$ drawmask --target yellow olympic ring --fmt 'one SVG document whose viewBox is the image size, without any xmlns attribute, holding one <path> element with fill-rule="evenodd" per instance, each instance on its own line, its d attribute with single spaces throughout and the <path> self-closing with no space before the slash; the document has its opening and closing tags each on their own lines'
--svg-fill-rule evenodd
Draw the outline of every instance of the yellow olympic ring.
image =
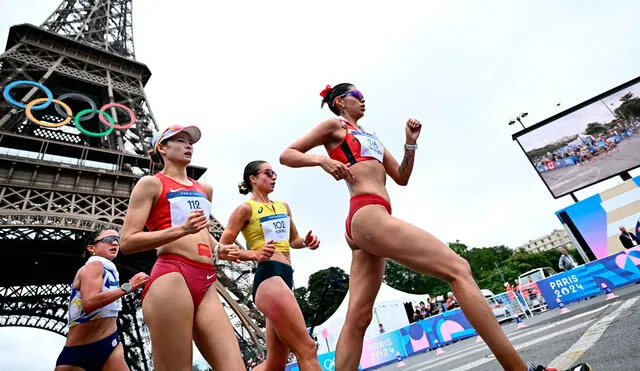
<svg viewBox="0 0 640 371">
<path fill-rule="evenodd" d="M 49 123 L 41 121 L 35 118 L 31 110 L 34 105 L 38 103 L 47 101 L 49 98 L 38 98 L 31 101 L 26 105 L 25 112 L 27 117 L 33 122 L 37 124 L 45 127 L 54 128 L 63 126 L 69 123 L 72 119 L 73 112 L 69 106 L 65 103 L 57 99 L 51 100 L 59 105 L 65 110 L 68 115 L 66 119 L 59 123 Z"/>
</svg>

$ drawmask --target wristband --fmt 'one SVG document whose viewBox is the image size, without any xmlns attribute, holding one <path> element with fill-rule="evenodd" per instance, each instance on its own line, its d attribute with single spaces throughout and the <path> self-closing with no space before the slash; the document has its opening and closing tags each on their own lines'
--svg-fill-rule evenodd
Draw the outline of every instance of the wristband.
<svg viewBox="0 0 640 371">
<path fill-rule="evenodd" d="M 406 150 L 417 150 L 418 146 L 417 144 L 412 145 L 408 144 L 405 144 L 404 146 Z"/>
</svg>

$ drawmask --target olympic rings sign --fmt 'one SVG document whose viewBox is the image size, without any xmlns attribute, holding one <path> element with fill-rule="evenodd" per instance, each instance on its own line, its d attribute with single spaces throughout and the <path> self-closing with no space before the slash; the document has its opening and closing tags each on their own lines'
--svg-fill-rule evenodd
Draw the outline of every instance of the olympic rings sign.
<svg viewBox="0 0 640 371">
<path fill-rule="evenodd" d="M 323 363 L 324 368 L 327 370 L 334 370 L 335 368 L 335 360 L 332 358 L 328 359 L 325 359 Z"/>
<path fill-rule="evenodd" d="M 3 94 L 5 99 L 11 104 L 19 108 L 25 109 L 25 113 L 29 120 L 38 125 L 51 128 L 61 127 L 71 122 L 72 118 L 76 128 L 87 136 L 96 137 L 100 137 L 108 135 L 115 129 L 125 130 L 131 127 L 136 123 L 137 119 L 134 112 L 127 106 L 117 103 L 108 103 L 97 109 L 96 103 L 90 98 L 84 95 L 75 93 L 64 94 L 54 99 L 51 90 L 44 85 L 38 82 L 26 80 L 20 80 L 9 83 L 5 88 Z M 28 85 L 37 87 L 45 93 L 47 97 L 35 99 L 26 104 L 16 101 L 10 94 L 11 89 L 20 85 Z M 57 113 L 64 117 L 64 120 L 58 123 L 52 123 L 41 121 L 34 116 L 32 111 L 43 110 L 50 106 L 52 102 Z M 85 129 L 79 122 L 88 120 L 94 117 L 98 112 L 100 122 L 110 128 L 103 132 L 92 132 Z M 106 112 L 107 108 L 122 108 L 131 117 L 130 122 L 122 125 L 117 125 L 113 117 Z M 80 111 L 74 116 L 70 107 L 63 100 L 66 99 L 73 99 L 83 101 L 89 104 L 90 108 Z"/>
</svg>

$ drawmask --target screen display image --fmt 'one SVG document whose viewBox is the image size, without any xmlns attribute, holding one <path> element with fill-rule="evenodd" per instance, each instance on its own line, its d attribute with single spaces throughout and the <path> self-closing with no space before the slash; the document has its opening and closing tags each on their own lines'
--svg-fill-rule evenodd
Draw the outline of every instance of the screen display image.
<svg viewBox="0 0 640 371">
<path fill-rule="evenodd" d="M 591 260 L 600 259 L 616 253 L 640 246 L 640 177 L 636 177 L 556 212 L 556 214 L 563 224 L 566 224 L 574 237 Z"/>
<path fill-rule="evenodd" d="M 640 166 L 640 138 L 638 134 L 640 127 L 640 77 L 634 83 L 630 82 L 561 113 L 514 135 L 530 161 L 554 197 L 558 198 Z"/>
</svg>

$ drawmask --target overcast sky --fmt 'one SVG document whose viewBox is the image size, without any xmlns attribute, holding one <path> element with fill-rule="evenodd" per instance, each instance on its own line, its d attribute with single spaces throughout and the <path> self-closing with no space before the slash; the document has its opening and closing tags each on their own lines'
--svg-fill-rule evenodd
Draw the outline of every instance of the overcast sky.
<svg viewBox="0 0 640 371">
<path fill-rule="evenodd" d="M 153 74 L 146 88 L 152 110 L 162 129 L 171 124 L 200 124 L 204 138 L 195 146 L 194 163 L 209 168 L 206 178 L 214 187 L 213 214 L 225 224 L 232 210 L 247 198 L 236 192 L 246 162 L 260 158 L 271 162 L 280 176 L 273 198 L 289 202 L 299 230 L 312 229 L 323 241 L 319 250 L 292 252 L 295 286 L 306 285 L 309 274 L 335 264 L 348 271 L 351 256 L 342 236 L 348 205 L 348 192 L 343 182 L 337 182 L 319 168 L 289 169 L 277 164 L 282 149 L 332 113 L 326 108 L 321 110 L 319 93 L 327 83 L 353 82 L 366 96 L 367 114 L 360 124 L 377 133 L 396 158 L 401 159 L 406 118 L 417 117 L 424 123 L 410 185 L 404 188 L 388 183 L 394 214 L 449 242 L 458 240 L 476 248 L 503 244 L 514 247 L 561 227 L 554 212 L 573 203 L 570 197 L 554 200 L 523 152 L 511 136 L 520 126 L 506 124 L 522 112 L 530 113 L 523 121 L 528 126 L 638 76 L 637 57 L 640 53 L 640 34 L 636 27 L 640 4 L 624 1 L 445 1 L 419 1 L 387 2 L 326 0 L 319 3 L 292 1 L 134 1 L 134 31 L 137 60 L 148 65 Z M 65 339 L 46 331 L 21 328 L 0 328 L 0 370 L 51 370 Z M 6 40 L 10 25 L 24 23 L 41 24 L 61 0 L 0 0 L 0 40 Z M 622 181 L 614 179 L 576 194 L 580 200 Z"/>
</svg>

